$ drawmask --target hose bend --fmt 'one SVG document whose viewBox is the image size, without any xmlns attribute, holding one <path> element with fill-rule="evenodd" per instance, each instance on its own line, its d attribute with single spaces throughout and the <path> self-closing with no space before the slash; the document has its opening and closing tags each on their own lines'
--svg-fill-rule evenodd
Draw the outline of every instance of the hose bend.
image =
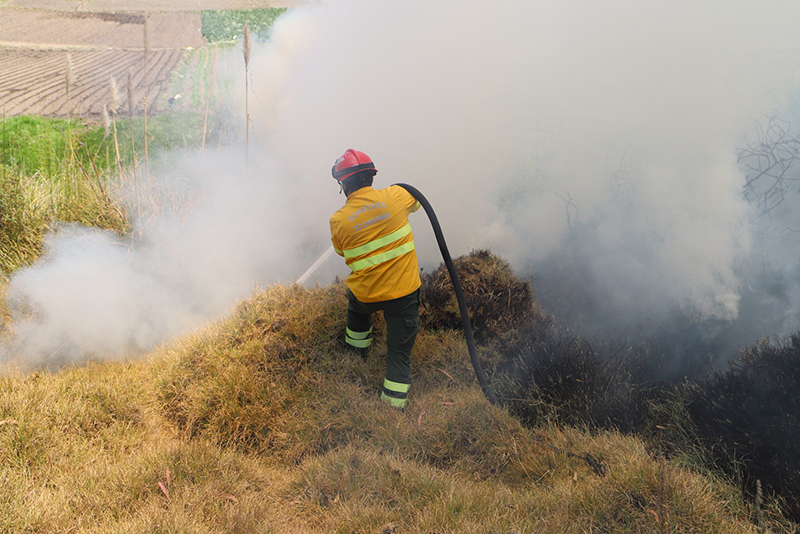
<svg viewBox="0 0 800 534">
<path fill-rule="evenodd" d="M 477 355 L 473 334 L 462 286 L 448 249 L 437 217 L 431 205 L 420 191 L 407 184 L 399 183 L 393 184 L 403 188 L 407 191 L 418 201 L 427 214 L 433 228 L 439 248 L 453 284 L 461 315 L 464 331 L 473 368 L 482 390 L 491 404 L 496 406 L 500 403 L 488 383 Z"/>
</svg>

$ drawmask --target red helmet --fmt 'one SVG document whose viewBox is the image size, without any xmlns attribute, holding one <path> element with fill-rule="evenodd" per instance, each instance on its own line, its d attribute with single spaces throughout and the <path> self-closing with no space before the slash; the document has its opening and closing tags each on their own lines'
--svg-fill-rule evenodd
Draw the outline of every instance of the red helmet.
<svg viewBox="0 0 800 534">
<path fill-rule="evenodd" d="M 377 170 L 373 162 L 365 153 L 352 149 L 348 149 L 335 163 L 332 169 L 332 174 L 335 179 L 341 182 L 358 172 L 371 169 L 377 174 Z"/>
</svg>

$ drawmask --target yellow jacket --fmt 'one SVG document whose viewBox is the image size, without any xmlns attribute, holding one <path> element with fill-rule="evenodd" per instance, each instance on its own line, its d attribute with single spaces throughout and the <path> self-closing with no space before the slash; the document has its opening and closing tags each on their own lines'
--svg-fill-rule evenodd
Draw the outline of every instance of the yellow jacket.
<svg viewBox="0 0 800 534">
<path fill-rule="evenodd" d="M 402 187 L 393 185 L 379 190 L 368 187 L 359 189 L 349 195 L 344 206 L 330 218 L 331 238 L 335 251 L 344 258 L 352 271 L 345 282 L 360 302 L 378 302 L 406 296 L 420 287 L 421 283 L 416 253 L 408 215 L 419 208 L 419 203 Z"/>
</svg>

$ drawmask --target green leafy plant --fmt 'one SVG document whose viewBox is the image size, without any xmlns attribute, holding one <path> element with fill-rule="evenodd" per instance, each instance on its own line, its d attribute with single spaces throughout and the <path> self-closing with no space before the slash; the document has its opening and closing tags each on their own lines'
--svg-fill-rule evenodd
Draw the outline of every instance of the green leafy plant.
<svg viewBox="0 0 800 534">
<path fill-rule="evenodd" d="M 232 41 L 242 37 L 245 23 L 249 23 L 249 29 L 254 39 L 259 42 L 265 42 L 269 37 L 270 30 L 277 17 L 285 12 L 286 8 L 263 8 L 265 9 L 215 11 L 207 10 L 201 12 L 202 26 L 202 33 L 210 43 Z"/>
</svg>

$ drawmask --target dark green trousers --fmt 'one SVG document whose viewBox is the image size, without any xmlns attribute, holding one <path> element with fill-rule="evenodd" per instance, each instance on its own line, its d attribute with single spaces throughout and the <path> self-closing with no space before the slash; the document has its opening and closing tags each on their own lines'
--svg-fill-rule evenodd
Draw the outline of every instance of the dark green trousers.
<svg viewBox="0 0 800 534">
<path fill-rule="evenodd" d="M 346 342 L 356 348 L 365 349 L 372 344 L 372 313 L 383 310 L 387 331 L 387 354 L 386 371 L 381 398 L 393 406 L 401 408 L 407 404 L 407 393 L 412 381 L 411 366 L 411 353 L 419 328 L 419 289 L 407 295 L 393 300 L 369 303 L 360 302 L 350 291 L 348 308 Z"/>
</svg>

